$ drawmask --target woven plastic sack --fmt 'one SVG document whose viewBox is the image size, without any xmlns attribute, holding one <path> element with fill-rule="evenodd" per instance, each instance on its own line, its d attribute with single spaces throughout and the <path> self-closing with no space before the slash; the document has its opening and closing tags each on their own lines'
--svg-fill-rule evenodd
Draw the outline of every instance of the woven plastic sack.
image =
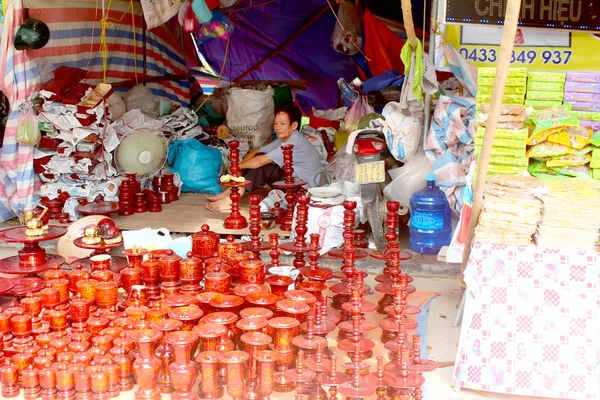
<svg viewBox="0 0 600 400">
<path fill-rule="evenodd" d="M 232 133 L 235 137 L 248 139 L 251 151 L 262 146 L 271 136 L 274 118 L 274 112 L 273 89 L 269 87 L 267 90 L 255 90 L 251 89 L 231 88 L 227 103 L 227 125 Z"/>
</svg>

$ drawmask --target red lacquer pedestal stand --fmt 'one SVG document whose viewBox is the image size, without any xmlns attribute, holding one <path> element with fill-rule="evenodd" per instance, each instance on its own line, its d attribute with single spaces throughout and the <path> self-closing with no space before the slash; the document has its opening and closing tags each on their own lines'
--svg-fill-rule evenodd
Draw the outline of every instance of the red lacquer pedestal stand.
<svg viewBox="0 0 600 400">
<path fill-rule="evenodd" d="M 310 281 L 319 282 L 324 282 L 332 279 L 333 275 L 330 269 L 321 268 L 318 263 L 319 255 L 320 243 L 319 245 L 320 238 L 320 234 L 314 233 L 310 234 L 310 238 L 309 267 L 303 269 L 302 273 L 304 277 Z"/>
<path fill-rule="evenodd" d="M 347 199 L 343 204 L 345 209 L 344 214 L 344 231 L 343 235 L 344 239 L 344 243 L 342 247 L 331 250 L 327 254 L 332 257 L 337 258 L 345 258 L 345 248 L 350 246 L 353 250 L 353 260 L 358 259 L 366 258 L 369 254 L 368 250 L 362 249 L 356 249 L 354 245 L 354 226 L 356 219 L 355 210 L 356 206 L 356 202 L 351 202 L 355 205 L 349 209 L 350 202 Z"/>
<path fill-rule="evenodd" d="M 260 206 L 261 197 L 258 195 L 249 195 L 250 208 L 249 206 L 250 225 L 249 229 L 251 236 L 250 241 L 242 244 L 243 249 L 253 252 L 258 260 L 260 258 L 260 252 L 270 249 L 270 243 L 266 241 L 261 241 L 260 233 L 262 229 L 261 225 Z"/>
<path fill-rule="evenodd" d="M 220 185 L 230 188 L 231 190 L 230 198 L 232 203 L 230 215 L 225 219 L 224 226 L 227 229 L 237 230 L 246 228 L 248 225 L 246 218 L 240 213 L 240 208 L 239 204 L 241 196 L 239 193 L 239 188 L 251 185 L 251 181 L 247 181 L 240 183 L 233 181 L 228 182 L 220 182 Z M 230 168 L 232 176 L 236 177 L 240 177 L 239 158 L 239 141 L 229 141 L 230 155 Z"/>
<path fill-rule="evenodd" d="M 0 260 L 0 272 L 7 274 L 18 274 L 33 275 L 47 270 L 56 265 L 61 265 L 65 262 L 62 256 L 48 254 L 39 244 L 41 242 L 56 239 L 66 234 L 67 230 L 66 228 L 54 226 L 49 226 L 47 232 L 43 235 L 30 237 L 25 234 L 27 228 L 23 227 L 8 228 L 0 232 L 0 241 L 11 243 L 23 243 L 24 247 L 18 252 L 18 256 L 10 257 Z"/>
<path fill-rule="evenodd" d="M 296 204 L 297 191 L 308 182 L 297 180 L 293 177 L 294 170 L 293 167 L 293 145 L 282 145 L 281 147 L 283 154 L 284 170 L 285 177 L 284 181 L 277 182 L 272 186 L 277 189 L 281 189 L 286 191 L 286 195 L 287 207 L 285 215 L 280 225 L 280 229 L 287 232 L 291 231 L 293 220 L 294 209 Z"/>
<path fill-rule="evenodd" d="M 346 272 L 347 271 L 354 271 L 354 266 L 356 250 L 353 243 L 354 235 L 353 227 L 355 222 L 355 215 L 356 201 L 345 200 L 343 205 L 345 209 L 344 214 L 344 231 L 343 235 L 344 239 L 343 254 L 343 270 L 346 277 L 344 281 L 330 287 L 330 289 L 335 295 L 333 296 L 332 307 L 339 310 L 342 308 L 342 304 L 350 300 L 351 290 L 351 280 Z M 364 285 L 363 291 L 367 293 L 370 289 L 369 285 Z M 351 276 L 353 276 L 353 272 L 350 272 Z"/>
<path fill-rule="evenodd" d="M 339 390 L 342 395 L 351 398 L 363 398 L 373 395 L 376 391 L 376 387 L 368 377 L 369 365 L 364 361 L 372 356 L 372 349 L 376 346 L 373 341 L 364 337 L 363 333 L 368 328 L 361 315 L 363 311 L 364 277 L 362 272 L 354 269 L 354 230 L 347 229 L 344 233 L 344 262 L 343 271 L 347 278 L 351 295 L 351 305 L 352 337 L 338 341 L 338 348 L 347 353 L 351 361 L 343 366 L 352 376 L 351 380 L 340 385 Z M 347 223 L 354 222 L 354 209 L 357 203 L 345 201 L 344 205 L 345 209 L 345 227 L 349 227 Z"/>
<path fill-rule="evenodd" d="M 293 263 L 294 267 L 302 271 L 305 265 L 304 257 L 304 253 L 308 253 L 311 249 L 309 245 L 306 243 L 306 239 L 308 214 L 308 204 L 310 201 L 310 197 L 304 194 L 297 197 L 297 208 L 296 225 L 295 230 L 296 234 L 294 242 L 289 242 L 281 244 L 280 247 L 282 250 L 295 253 L 295 258 Z"/>
<path fill-rule="evenodd" d="M 385 249 L 373 251 L 370 255 L 373 258 L 380 260 L 389 260 L 390 256 L 390 245 L 398 240 L 398 235 L 397 231 L 399 223 L 398 211 L 400 206 L 399 202 L 395 201 L 388 201 L 386 205 L 387 209 L 386 218 L 386 232 L 385 236 L 387 241 Z M 400 260 L 407 260 L 412 258 L 412 255 L 403 251 L 400 254 Z"/>
<path fill-rule="evenodd" d="M 121 246 L 123 241 L 111 244 L 107 244 L 103 242 L 96 244 L 86 244 L 82 241 L 83 237 L 81 237 L 74 240 L 73 244 L 80 248 L 88 250 L 93 250 L 89 257 L 77 260 L 76 262 L 80 263 L 84 269 L 91 269 L 91 265 L 90 258 L 99 255 L 104 255 L 109 254 L 109 250 Z M 127 258 L 118 256 L 111 256 L 110 265 L 110 270 L 117 273 L 128 266 Z"/>
</svg>

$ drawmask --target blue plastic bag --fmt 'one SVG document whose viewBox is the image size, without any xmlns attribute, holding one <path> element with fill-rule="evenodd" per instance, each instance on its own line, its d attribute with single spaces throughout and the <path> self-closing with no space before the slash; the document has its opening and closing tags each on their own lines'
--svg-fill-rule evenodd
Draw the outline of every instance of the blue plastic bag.
<svg viewBox="0 0 600 400">
<path fill-rule="evenodd" d="M 221 154 L 217 149 L 206 146 L 194 138 L 185 140 L 178 140 L 169 146 L 168 162 L 171 167 L 171 172 L 179 174 L 183 183 L 182 192 L 192 192 L 213 194 L 217 194 L 221 192 L 221 187 L 218 182 L 220 169 L 222 162 L 222 158 Z"/>
</svg>

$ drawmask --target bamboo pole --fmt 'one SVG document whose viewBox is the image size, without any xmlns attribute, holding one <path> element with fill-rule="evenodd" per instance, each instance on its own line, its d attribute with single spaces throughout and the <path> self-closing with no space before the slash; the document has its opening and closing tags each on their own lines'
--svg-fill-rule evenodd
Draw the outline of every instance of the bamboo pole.
<svg viewBox="0 0 600 400">
<path fill-rule="evenodd" d="M 462 270 L 466 269 L 471 250 L 471 245 L 474 235 L 474 231 L 479 219 L 481 212 L 483 200 L 483 194 L 485 185 L 495 132 L 499 118 L 501 105 L 509 70 L 511 57 L 518 25 L 519 14 L 521 9 L 521 0 L 508 0 L 506 9 L 501 46 L 491 99 L 489 113 L 480 155 L 477 164 L 477 171 L 473 197 L 472 212 L 468 230 L 468 234 L 463 255 Z"/>
<path fill-rule="evenodd" d="M 401 6 L 402 10 L 404 27 L 407 35 L 408 41 L 412 48 L 415 49 L 417 44 L 417 37 L 415 31 L 413 19 L 412 14 L 412 5 L 411 0 L 401 0 Z"/>
</svg>

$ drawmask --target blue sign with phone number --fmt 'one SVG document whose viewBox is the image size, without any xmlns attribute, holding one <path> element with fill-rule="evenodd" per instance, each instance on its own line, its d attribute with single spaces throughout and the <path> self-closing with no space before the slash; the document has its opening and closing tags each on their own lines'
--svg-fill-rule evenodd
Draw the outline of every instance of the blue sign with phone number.
<svg viewBox="0 0 600 400">
<path fill-rule="evenodd" d="M 564 65 L 568 64 L 573 53 L 571 50 L 545 50 L 541 51 L 535 50 L 517 50 L 512 52 L 511 63 L 532 64 L 540 57 L 543 64 L 547 64 Z M 466 59 L 471 61 L 484 63 L 487 62 L 493 63 L 497 61 L 498 57 L 498 51 L 494 48 L 463 48 L 465 47 L 459 49 L 460 54 Z"/>
</svg>

